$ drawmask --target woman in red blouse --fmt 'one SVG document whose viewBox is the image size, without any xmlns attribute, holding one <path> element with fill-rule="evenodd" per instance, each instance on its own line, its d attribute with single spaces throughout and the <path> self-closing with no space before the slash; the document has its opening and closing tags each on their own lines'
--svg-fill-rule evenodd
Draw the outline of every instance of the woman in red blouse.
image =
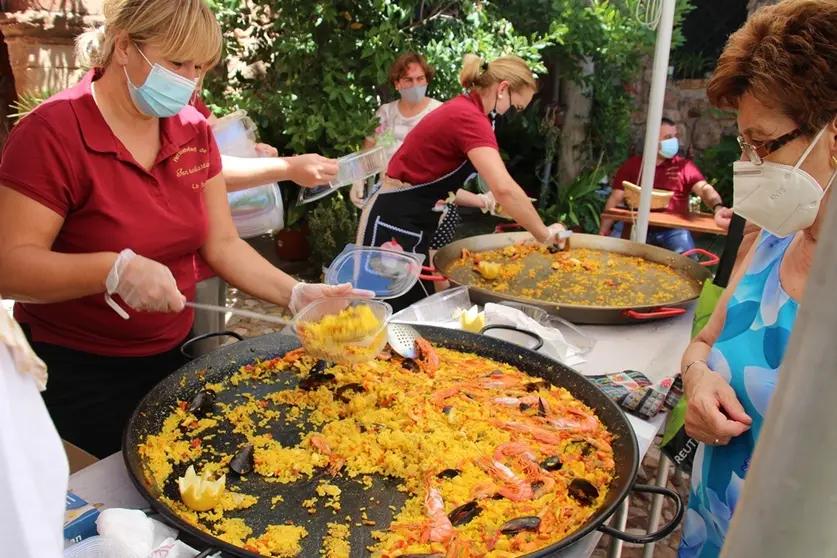
<svg viewBox="0 0 837 558">
<path fill-rule="evenodd" d="M 405 250 L 429 256 L 429 245 L 438 224 L 438 215 L 432 210 L 439 199 L 445 199 L 449 192 L 456 192 L 476 169 L 507 214 L 543 243 L 551 243 L 563 228 L 559 223 L 548 227 L 543 223 L 529 198 L 508 172 L 502 160 L 489 115 L 502 115 L 512 110 L 523 111 L 529 104 L 538 87 L 532 73 L 523 60 L 514 56 L 500 58 L 486 64 L 477 56 L 469 54 L 465 58 L 459 81 L 467 92 L 454 98 L 424 117 L 409 134 L 390 162 L 382 186 L 371 196 L 362 213 L 357 242 L 367 246 L 378 246 L 394 240 Z M 413 290 L 398 299 L 390 301 L 397 311 L 424 297 L 432 288 L 418 283 Z"/>
<path fill-rule="evenodd" d="M 80 83 L 44 102 L 12 130 L 0 163 L 0 292 L 17 301 L 15 312 L 36 352 L 48 364 L 51 380 L 43 398 L 63 438 L 101 458 L 119 449 L 122 429 L 139 399 L 161 379 L 184 363 L 177 348 L 189 336 L 194 313 L 183 304 L 194 297 L 196 279 L 193 262 L 197 253 L 227 282 L 256 297 L 297 310 L 317 297 L 351 293 L 351 286 L 305 285 L 275 268 L 239 238 L 231 218 L 218 150 L 206 119 L 188 104 L 203 74 L 220 59 L 222 39 L 218 23 L 204 0 L 105 0 L 106 26 L 80 38 L 80 53 L 90 55 L 93 69 Z"/>
</svg>

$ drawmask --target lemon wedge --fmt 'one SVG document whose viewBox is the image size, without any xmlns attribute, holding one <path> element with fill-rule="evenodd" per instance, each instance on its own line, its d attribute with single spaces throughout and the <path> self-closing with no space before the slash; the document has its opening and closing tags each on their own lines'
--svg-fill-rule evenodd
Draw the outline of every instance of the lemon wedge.
<svg viewBox="0 0 837 558">
<path fill-rule="evenodd" d="M 479 312 L 477 306 L 473 306 L 472 308 L 464 312 L 460 316 L 460 324 L 463 330 L 468 332 L 479 333 L 485 326 L 485 317 L 484 312 Z"/>
<path fill-rule="evenodd" d="M 206 470 L 202 476 L 198 476 L 195 471 L 193 466 L 189 466 L 184 476 L 178 479 L 178 485 L 182 501 L 189 508 L 194 511 L 203 512 L 208 511 L 214 508 L 220 503 L 225 490 L 225 475 L 214 481 L 210 480 Z"/>
<path fill-rule="evenodd" d="M 495 279 L 499 276 L 501 265 L 497 263 L 493 263 L 484 261 L 480 261 L 478 265 L 477 271 L 485 278 L 491 280 Z"/>
</svg>

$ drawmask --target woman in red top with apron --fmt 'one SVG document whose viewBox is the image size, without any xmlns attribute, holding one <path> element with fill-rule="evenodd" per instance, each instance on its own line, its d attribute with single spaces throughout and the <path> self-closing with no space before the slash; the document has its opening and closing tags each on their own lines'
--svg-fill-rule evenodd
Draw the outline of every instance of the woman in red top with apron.
<svg viewBox="0 0 837 558">
<path fill-rule="evenodd" d="M 468 92 L 454 98 L 423 118 L 407 137 L 390 162 L 381 187 L 372 195 L 361 216 L 357 243 L 367 246 L 377 247 L 394 241 L 406 251 L 429 256 L 429 244 L 438 225 L 438 214 L 432 211 L 435 204 L 460 188 L 470 174 L 477 171 L 488 185 L 496 200 L 511 217 L 542 243 L 552 243 L 563 228 L 559 223 L 546 227 L 524 191 L 509 174 L 502 160 L 489 115 L 502 115 L 511 110 L 523 110 L 529 105 L 538 85 L 524 60 L 514 56 L 503 57 L 486 64 L 476 55 L 470 54 L 465 57 L 459 81 Z M 432 290 L 418 283 L 413 289 L 401 297 L 389 301 L 397 311 L 423 298 Z"/>
</svg>

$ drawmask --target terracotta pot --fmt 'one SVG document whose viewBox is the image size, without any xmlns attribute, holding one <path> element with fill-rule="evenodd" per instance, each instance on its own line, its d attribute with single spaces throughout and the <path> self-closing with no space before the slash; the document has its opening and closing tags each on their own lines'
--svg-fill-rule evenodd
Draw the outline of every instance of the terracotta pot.
<svg viewBox="0 0 837 558">
<path fill-rule="evenodd" d="M 275 234 L 275 243 L 277 256 L 280 260 L 293 262 L 302 261 L 309 259 L 311 255 L 311 248 L 307 238 L 308 234 L 305 229 L 283 229 Z"/>
</svg>

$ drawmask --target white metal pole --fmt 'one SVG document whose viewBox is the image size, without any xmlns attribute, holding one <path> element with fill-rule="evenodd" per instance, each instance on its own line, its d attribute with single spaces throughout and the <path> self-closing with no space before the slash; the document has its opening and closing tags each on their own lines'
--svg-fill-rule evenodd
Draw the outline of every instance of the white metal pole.
<svg viewBox="0 0 837 558">
<path fill-rule="evenodd" d="M 837 464 L 837 407 L 833 398 L 837 390 L 837 304 L 834 299 L 837 267 L 837 201 L 832 199 L 827 210 L 827 218 L 820 234 L 802 304 L 796 320 L 775 390 L 755 452 L 721 557 L 727 558 L 837 557 Z"/>
<path fill-rule="evenodd" d="M 657 38 L 653 63 L 652 78 L 647 116 L 646 131 L 641 176 L 641 193 L 638 214 L 637 225 L 634 230 L 635 241 L 642 243 L 646 242 L 650 209 L 656 166 L 656 160 L 659 149 L 659 136 L 663 112 L 671 43 L 673 30 L 676 0 L 662 0 L 662 11 L 661 18 L 657 31 Z"/>
</svg>

